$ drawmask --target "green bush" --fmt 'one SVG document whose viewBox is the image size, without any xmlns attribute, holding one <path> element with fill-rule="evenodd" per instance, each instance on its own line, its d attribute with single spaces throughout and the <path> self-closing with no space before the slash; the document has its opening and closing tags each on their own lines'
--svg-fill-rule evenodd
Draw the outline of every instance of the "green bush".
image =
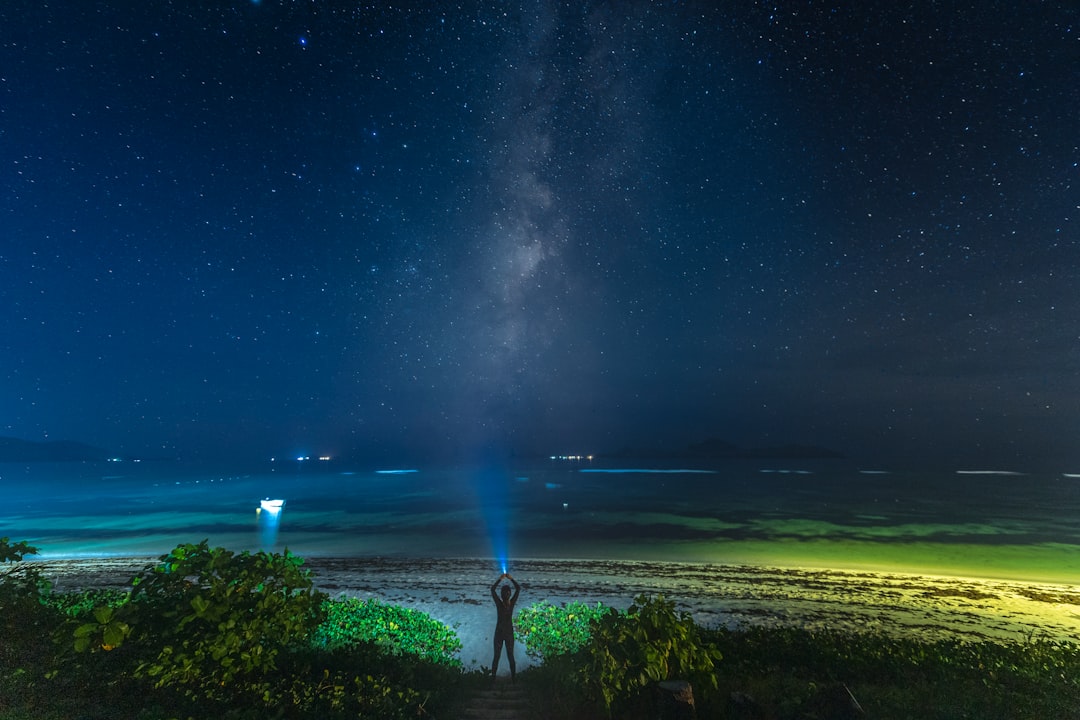
<svg viewBox="0 0 1080 720">
<path fill-rule="evenodd" d="M 601 706 L 609 716 L 623 704 L 634 702 L 651 683 L 673 679 L 690 680 L 696 692 L 716 690 L 715 664 L 721 659 L 721 654 L 714 646 L 704 641 L 698 627 L 689 614 L 676 612 L 674 604 L 659 596 L 652 598 L 640 594 L 625 613 L 607 613 L 592 623 L 590 641 L 582 651 L 583 661 L 579 674 L 580 681 L 587 695 Z"/>
<path fill-rule="evenodd" d="M 117 608 L 108 603 L 94 607 L 89 618 L 73 630 L 75 650 L 97 653 L 120 650 L 132 660 L 134 676 L 149 678 L 159 687 L 174 687 L 191 699 L 224 700 L 238 696 L 269 703 L 272 695 L 269 676 L 276 668 L 278 655 L 292 644 L 306 641 L 322 617 L 321 604 L 325 596 L 313 590 L 310 573 L 302 569 L 302 559 L 290 554 L 234 553 L 223 548 L 210 548 L 206 542 L 180 545 L 133 579 L 132 592 Z"/>
<path fill-rule="evenodd" d="M 448 716 L 471 685 L 455 655 L 461 645 L 453 630 L 414 610 L 370 603 L 357 615 L 356 603 L 335 603 L 316 591 L 301 559 L 291 555 L 235 553 L 203 544 L 179 546 L 133 578 L 130 590 L 98 590 L 54 594 L 30 567 L 7 568 L 34 550 L 29 545 L 0 541 L 0 597 L 4 610 L 25 609 L 21 614 L 9 612 L 0 617 L 0 718 L 79 717 L 89 720 L 206 717 L 243 720 L 269 717 L 330 720 L 360 718 L 403 720 L 427 714 Z M 26 662 L 29 647 L 36 650 L 32 663 Z M 362 628 L 382 630 L 364 636 Z M 323 622 L 331 614 L 339 623 Z"/>
<path fill-rule="evenodd" d="M 313 642 L 318 646 L 333 649 L 354 647 L 361 643 L 372 643 L 383 651 L 392 654 L 409 654 L 437 664 L 461 667 L 461 662 L 455 655 L 463 646 L 453 629 L 418 610 L 385 604 L 375 599 L 364 600 L 350 598 L 324 601 L 323 608 L 326 617 L 313 634 Z"/>
<path fill-rule="evenodd" d="M 129 590 L 123 589 L 110 588 L 108 589 L 87 589 L 56 593 L 52 593 L 46 597 L 45 601 L 47 605 L 68 618 L 77 619 L 90 617 L 98 606 L 108 606 L 115 609 L 126 603 L 129 598 Z"/>
<path fill-rule="evenodd" d="M 576 602 L 556 606 L 545 601 L 541 601 L 519 611 L 515 625 L 515 633 L 518 639 L 526 644 L 526 654 L 532 658 L 546 661 L 558 655 L 573 653 L 585 646 L 590 638 L 590 626 L 595 621 L 615 610 L 600 603 L 593 605 Z"/>
</svg>

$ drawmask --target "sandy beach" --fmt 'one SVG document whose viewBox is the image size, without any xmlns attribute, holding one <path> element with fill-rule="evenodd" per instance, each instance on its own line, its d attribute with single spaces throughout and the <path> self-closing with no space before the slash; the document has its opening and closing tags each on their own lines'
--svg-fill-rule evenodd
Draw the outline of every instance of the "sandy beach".
<svg viewBox="0 0 1080 720">
<path fill-rule="evenodd" d="M 638 593 L 663 594 L 706 626 L 779 625 L 884 632 L 929 638 L 1012 639 L 1039 637 L 1076 640 L 1080 635 L 1080 585 L 1055 584 L 882 572 L 640 561 L 557 560 L 520 560 L 510 570 L 523 586 L 518 608 L 542 601 L 558 604 L 575 601 L 625 608 Z M 311 558 L 305 562 L 314 574 L 317 587 L 333 597 L 372 598 L 421 610 L 456 630 L 464 645 L 459 657 L 468 668 L 490 667 L 494 612 L 487 589 L 499 573 L 487 559 L 416 559 L 371 557 L 367 558 Z M 132 576 L 156 558 L 81 558 L 36 561 L 58 590 L 125 586 Z M 519 670 L 532 664 L 521 647 L 516 653 Z M 507 673 L 505 659 L 499 670 Z"/>
</svg>

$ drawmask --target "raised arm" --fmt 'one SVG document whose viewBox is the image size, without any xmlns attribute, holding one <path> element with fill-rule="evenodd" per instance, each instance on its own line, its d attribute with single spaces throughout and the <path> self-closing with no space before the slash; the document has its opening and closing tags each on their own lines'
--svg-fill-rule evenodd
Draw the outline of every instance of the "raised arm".
<svg viewBox="0 0 1080 720">
<path fill-rule="evenodd" d="M 511 600 L 511 605 L 515 604 L 517 600 L 520 593 L 521 587 L 519 583 L 509 574 L 505 574 L 505 576 L 512 584 L 514 588 L 514 593 Z"/>
</svg>

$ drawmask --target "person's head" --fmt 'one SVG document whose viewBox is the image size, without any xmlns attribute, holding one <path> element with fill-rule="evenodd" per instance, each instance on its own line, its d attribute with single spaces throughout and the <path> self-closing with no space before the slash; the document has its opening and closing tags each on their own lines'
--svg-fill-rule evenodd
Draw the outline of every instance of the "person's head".
<svg viewBox="0 0 1080 720">
<path fill-rule="evenodd" d="M 510 585 L 504 584 L 501 588 L 501 596 L 504 601 L 509 600 L 512 591 Z"/>
</svg>

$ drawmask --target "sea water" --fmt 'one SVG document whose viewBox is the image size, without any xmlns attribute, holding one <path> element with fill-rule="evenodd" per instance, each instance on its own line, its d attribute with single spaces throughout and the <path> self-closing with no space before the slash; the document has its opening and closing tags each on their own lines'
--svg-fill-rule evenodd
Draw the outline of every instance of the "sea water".
<svg viewBox="0 0 1080 720">
<path fill-rule="evenodd" d="M 977 469 L 907 472 L 857 467 L 845 461 L 624 461 L 543 459 L 484 466 L 348 466 L 315 460 L 227 470 L 160 462 L 0 465 L 0 535 L 32 543 L 44 558 L 161 555 L 179 543 L 207 541 L 236 550 L 284 550 L 311 557 L 490 557 L 495 566 L 528 558 L 650 560 L 847 569 L 887 569 L 932 574 L 1074 582 L 1080 577 L 1080 479 L 1065 473 L 1009 473 Z M 278 512 L 260 507 L 264 498 L 285 501 Z"/>
</svg>

